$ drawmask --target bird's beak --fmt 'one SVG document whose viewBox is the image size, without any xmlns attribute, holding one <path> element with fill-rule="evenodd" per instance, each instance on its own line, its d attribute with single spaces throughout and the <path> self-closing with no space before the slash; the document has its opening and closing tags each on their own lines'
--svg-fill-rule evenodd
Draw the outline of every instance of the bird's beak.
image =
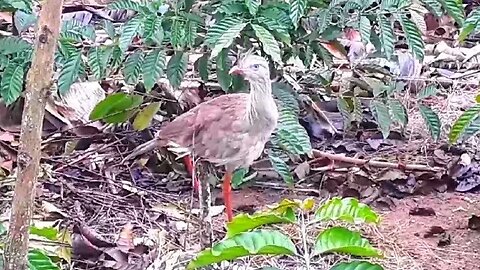
<svg viewBox="0 0 480 270">
<path fill-rule="evenodd" d="M 242 69 L 237 66 L 233 66 L 230 70 L 229 73 L 230 75 L 234 74 L 235 75 L 241 75 L 245 72 L 242 71 L 244 70 Z"/>
</svg>

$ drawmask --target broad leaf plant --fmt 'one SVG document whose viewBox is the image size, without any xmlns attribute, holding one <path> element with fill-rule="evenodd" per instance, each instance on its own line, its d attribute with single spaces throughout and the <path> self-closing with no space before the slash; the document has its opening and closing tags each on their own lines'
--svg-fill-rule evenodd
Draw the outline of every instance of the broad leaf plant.
<svg viewBox="0 0 480 270">
<path fill-rule="evenodd" d="M 227 232 L 225 238 L 212 246 L 202 251 L 188 264 L 187 269 L 197 269 L 212 264 L 228 260 L 234 260 L 242 257 L 263 255 L 278 256 L 292 256 L 299 260 L 306 269 L 317 269 L 314 264 L 315 257 L 333 253 L 345 254 L 364 259 L 338 263 L 332 269 L 340 270 L 352 269 L 361 270 L 383 270 L 382 266 L 365 260 L 365 258 L 383 258 L 381 251 L 373 247 L 368 240 L 355 230 L 348 229 L 346 225 L 352 224 L 357 226 L 363 224 L 377 225 L 380 221 L 380 217 L 371 208 L 354 198 L 334 198 L 318 205 L 313 199 L 309 198 L 302 201 L 286 199 L 267 210 L 258 212 L 252 215 L 242 214 L 235 216 L 232 221 L 228 223 L 226 228 Z M 300 240 L 295 241 L 281 230 L 281 224 L 293 225 L 300 234 Z M 309 239 L 308 234 L 311 230 L 316 232 L 319 224 L 325 225 L 332 222 L 333 226 L 326 226 L 317 233 L 313 243 Z"/>
</svg>

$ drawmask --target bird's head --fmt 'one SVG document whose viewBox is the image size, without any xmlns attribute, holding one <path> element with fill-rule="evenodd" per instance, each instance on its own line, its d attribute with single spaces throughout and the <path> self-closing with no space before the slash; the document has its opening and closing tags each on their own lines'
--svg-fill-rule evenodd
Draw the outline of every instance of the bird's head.
<svg viewBox="0 0 480 270">
<path fill-rule="evenodd" d="M 236 65 L 235 65 L 230 69 L 229 74 L 234 74 L 239 75 L 243 77 L 248 81 L 253 82 L 270 81 L 270 72 L 269 68 L 268 63 L 263 57 L 256 55 L 252 53 L 247 53 L 237 61 Z"/>
</svg>

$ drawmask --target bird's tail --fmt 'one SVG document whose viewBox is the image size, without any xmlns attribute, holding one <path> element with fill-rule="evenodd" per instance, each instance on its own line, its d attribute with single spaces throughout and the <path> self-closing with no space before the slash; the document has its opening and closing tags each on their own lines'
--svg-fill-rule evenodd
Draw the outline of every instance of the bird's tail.
<svg viewBox="0 0 480 270">
<path fill-rule="evenodd" d="M 154 150 L 155 148 L 159 146 L 160 142 L 158 141 L 160 140 L 154 139 L 138 146 L 134 149 L 132 153 L 127 156 L 122 160 L 122 164 L 126 161 L 150 151 Z"/>
</svg>

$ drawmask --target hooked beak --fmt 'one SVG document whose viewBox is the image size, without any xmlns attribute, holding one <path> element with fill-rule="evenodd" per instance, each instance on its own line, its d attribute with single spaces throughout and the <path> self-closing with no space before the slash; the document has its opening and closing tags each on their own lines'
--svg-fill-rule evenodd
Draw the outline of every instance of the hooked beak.
<svg viewBox="0 0 480 270">
<path fill-rule="evenodd" d="M 229 73 L 230 75 L 234 74 L 235 75 L 242 75 L 244 74 L 243 69 L 242 69 L 237 66 L 233 66 L 230 70 Z"/>
</svg>

